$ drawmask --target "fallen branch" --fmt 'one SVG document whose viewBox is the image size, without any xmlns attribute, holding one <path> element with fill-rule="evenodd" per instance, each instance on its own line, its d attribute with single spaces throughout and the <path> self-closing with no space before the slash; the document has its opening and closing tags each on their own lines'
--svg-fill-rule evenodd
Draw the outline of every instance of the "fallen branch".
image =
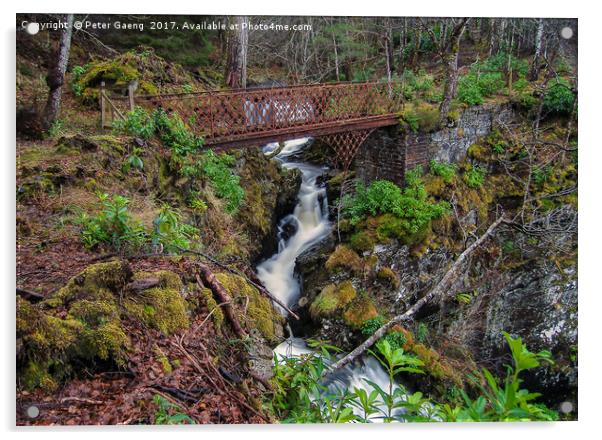
<svg viewBox="0 0 602 440">
<path fill-rule="evenodd" d="M 250 284 L 256 288 L 267 296 L 274 302 L 280 306 L 284 309 L 293 317 L 297 320 L 301 319 L 297 314 L 292 311 L 289 307 L 276 297 L 271 294 L 267 289 L 240 271 L 232 268 L 220 262 L 214 258 L 208 255 L 201 252 L 182 248 L 178 248 L 181 252 L 186 253 L 191 253 L 203 257 L 217 266 L 231 273 L 239 276 L 243 278 Z"/>
<path fill-rule="evenodd" d="M 503 215 L 491 224 L 485 233 L 481 236 L 456 259 L 450 268 L 436 286 L 405 312 L 396 316 L 381 327 L 365 341 L 345 356 L 335 363 L 328 369 L 324 370 L 323 375 L 324 376 L 345 366 L 351 363 L 368 349 L 389 331 L 392 327 L 410 319 L 426 304 L 436 297 L 444 297 L 449 290 L 454 280 L 458 278 L 460 269 L 470 254 L 476 250 L 493 232 L 505 220 Z"/>
<path fill-rule="evenodd" d="M 25 289 L 20 288 L 16 287 L 16 293 L 23 298 L 33 303 L 39 302 L 43 300 L 45 298 L 42 294 L 32 291 Z"/>
<path fill-rule="evenodd" d="M 204 281 L 218 298 L 220 303 L 225 303 L 224 308 L 225 314 L 231 324 L 234 331 L 239 338 L 244 339 L 247 335 L 241 326 L 239 322 L 233 307 L 232 306 L 232 301 L 228 293 L 212 272 L 207 265 L 197 262 L 197 264 L 200 273 Z M 197 283 L 202 287 L 203 283 L 197 273 L 196 275 Z"/>
</svg>

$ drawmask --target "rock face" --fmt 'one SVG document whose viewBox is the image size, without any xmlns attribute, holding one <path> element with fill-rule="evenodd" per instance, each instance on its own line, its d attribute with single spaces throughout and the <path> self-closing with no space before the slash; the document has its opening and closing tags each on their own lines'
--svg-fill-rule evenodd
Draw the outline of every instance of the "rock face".
<svg viewBox="0 0 602 440">
<path fill-rule="evenodd" d="M 399 127 L 390 127 L 377 130 L 371 134 L 361 147 L 356 156 L 355 167 L 357 175 L 366 183 L 379 179 L 385 179 L 403 185 L 405 171 L 410 170 L 419 165 L 426 169 L 431 159 L 447 162 L 457 162 L 465 157 L 468 147 L 477 141 L 479 137 L 487 135 L 496 127 L 514 120 L 514 114 L 510 106 L 490 105 L 474 106 L 463 111 L 454 124 L 432 133 L 410 133 L 404 134 Z"/>
<path fill-rule="evenodd" d="M 495 296 L 486 311 L 486 322 L 482 348 L 482 357 L 489 360 L 508 352 L 500 332 L 504 331 L 522 338 L 531 351 L 548 350 L 552 352 L 555 363 L 551 368 L 540 368 L 530 375 L 525 376 L 528 390 L 541 392 L 550 403 L 558 403 L 568 397 L 576 397 L 577 381 L 577 367 L 575 361 L 577 345 L 577 318 L 578 314 L 577 291 L 577 275 L 574 267 L 564 269 L 561 274 L 554 264 L 536 266 L 528 270 L 517 272 Z"/>
</svg>

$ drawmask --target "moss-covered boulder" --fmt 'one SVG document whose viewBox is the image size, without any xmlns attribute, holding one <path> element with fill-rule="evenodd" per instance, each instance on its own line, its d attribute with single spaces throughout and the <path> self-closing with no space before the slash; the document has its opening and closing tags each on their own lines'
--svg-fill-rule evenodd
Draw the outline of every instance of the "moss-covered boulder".
<svg viewBox="0 0 602 440">
<path fill-rule="evenodd" d="M 325 264 L 326 269 L 331 272 L 339 270 L 345 270 L 357 273 L 360 273 L 363 269 L 363 264 L 362 260 L 356 252 L 344 245 L 338 245 L 335 250 L 328 259 Z"/>
<path fill-rule="evenodd" d="M 130 341 L 123 324 L 125 319 L 134 320 L 169 335 L 189 326 L 189 306 L 183 295 L 184 287 L 180 278 L 176 273 L 165 270 L 154 272 L 138 272 L 133 274 L 127 262 L 119 260 L 91 265 L 72 278 L 56 294 L 36 305 L 17 297 L 18 370 L 21 383 L 27 388 L 43 387 L 51 391 L 57 386 L 58 382 L 71 374 L 73 364 L 99 361 L 112 363 L 118 366 L 124 364 L 127 358 Z M 153 287 L 141 290 L 133 289 L 129 283 L 133 281 L 153 278 Z"/>
<path fill-rule="evenodd" d="M 123 302 L 123 307 L 129 317 L 137 320 L 152 328 L 156 329 L 167 335 L 171 334 L 189 327 L 189 308 L 184 296 L 184 286 L 178 274 L 167 270 L 152 272 L 138 272 L 133 275 L 133 280 L 152 279 L 158 279 L 157 286 L 140 291 L 127 292 Z"/>
<path fill-rule="evenodd" d="M 357 294 L 355 289 L 350 281 L 346 281 L 337 285 L 335 284 L 330 284 L 326 286 L 314 300 L 310 307 L 310 313 L 313 319 L 319 318 L 332 317 L 342 313 L 346 306 L 355 298 Z"/>
<path fill-rule="evenodd" d="M 244 327 L 251 330 L 256 329 L 269 343 L 278 343 L 282 337 L 283 332 L 282 328 L 283 318 L 274 307 L 269 299 L 261 294 L 257 289 L 240 276 L 229 273 L 216 273 L 215 276 L 232 298 L 235 303 L 241 305 L 234 308 L 239 311 L 239 318 Z M 242 312 L 246 309 L 246 313 Z"/>
</svg>

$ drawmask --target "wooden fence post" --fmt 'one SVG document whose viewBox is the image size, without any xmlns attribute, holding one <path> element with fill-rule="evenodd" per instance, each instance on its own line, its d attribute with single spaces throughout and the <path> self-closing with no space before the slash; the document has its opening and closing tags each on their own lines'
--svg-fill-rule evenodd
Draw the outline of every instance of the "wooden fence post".
<svg viewBox="0 0 602 440">
<path fill-rule="evenodd" d="M 99 98 L 100 102 L 101 118 L 101 129 L 104 129 L 106 125 L 105 101 L 105 83 L 103 80 L 100 85 Z"/>
<path fill-rule="evenodd" d="M 135 107 L 134 93 L 137 87 L 137 81 L 131 81 L 128 85 L 128 94 L 130 111 L 133 111 Z"/>
</svg>

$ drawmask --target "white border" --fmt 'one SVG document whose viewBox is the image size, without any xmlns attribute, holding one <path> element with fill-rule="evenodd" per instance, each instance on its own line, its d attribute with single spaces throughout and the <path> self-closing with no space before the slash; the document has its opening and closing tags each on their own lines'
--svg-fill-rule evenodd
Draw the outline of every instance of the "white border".
<svg viewBox="0 0 602 440">
<path fill-rule="evenodd" d="M 3 141 L 0 147 L 2 170 L 1 206 L 5 207 L 2 219 L 1 263 L 4 307 L 4 319 L 2 323 L 4 358 L 0 365 L 3 380 L 0 407 L 1 425 L 11 437 L 16 434 L 23 438 L 72 436 L 105 439 L 109 436 L 142 435 L 164 440 L 166 436 L 183 435 L 199 438 L 231 436 L 243 440 L 258 438 L 298 439 L 321 434 L 349 438 L 370 435 L 384 439 L 390 437 L 464 439 L 474 438 L 503 439 L 531 437 L 548 438 L 587 438 L 589 433 L 602 431 L 602 426 L 594 425 L 601 416 L 600 343 L 602 333 L 598 324 L 602 310 L 600 226 L 602 214 L 600 207 L 600 180 L 602 176 L 602 144 L 599 140 L 602 115 L 600 110 L 602 82 L 602 73 L 600 45 L 601 17 L 592 2 L 504 0 L 498 2 L 433 0 L 418 2 L 368 0 L 363 2 L 312 0 L 302 0 L 297 2 L 236 0 L 225 2 L 182 2 L 149 0 L 142 2 L 111 0 L 86 4 L 76 0 L 36 1 L 32 0 L 8 1 L 2 2 L 2 47 L 1 116 Z M 579 154 L 580 207 L 579 334 L 579 422 L 547 424 L 448 424 L 377 426 L 240 426 L 210 426 L 187 428 L 150 427 L 144 428 L 112 427 L 95 428 L 15 429 L 14 351 L 15 215 L 14 187 L 15 171 L 14 143 L 15 137 L 15 16 L 16 12 L 145 13 L 217 15 L 234 14 L 264 15 L 455 16 L 579 17 L 579 104 L 581 148 Z"/>
</svg>

